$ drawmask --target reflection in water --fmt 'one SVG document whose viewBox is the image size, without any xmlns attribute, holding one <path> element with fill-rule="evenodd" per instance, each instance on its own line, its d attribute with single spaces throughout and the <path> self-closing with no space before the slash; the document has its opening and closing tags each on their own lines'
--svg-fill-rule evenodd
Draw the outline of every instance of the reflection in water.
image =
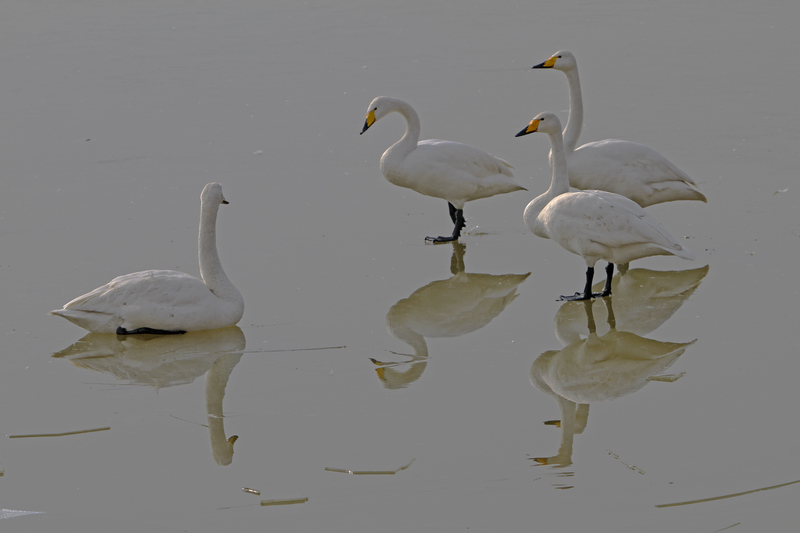
<svg viewBox="0 0 800 533">
<path fill-rule="evenodd" d="M 485 326 L 501 313 L 517 296 L 516 289 L 531 273 L 499 275 L 469 273 L 465 272 L 464 254 L 466 245 L 454 241 L 451 261 L 452 278 L 432 282 L 420 288 L 408 297 L 397 302 L 387 313 L 387 327 L 392 335 L 410 346 L 413 352 L 408 370 L 402 372 L 392 367 L 400 363 L 386 363 L 373 360 L 376 365 L 380 365 L 376 372 L 386 388 L 396 389 L 405 387 L 419 378 L 427 365 L 428 349 L 425 338 L 456 337 L 475 331 Z"/>
<path fill-rule="evenodd" d="M 699 268 L 680 271 L 658 271 L 640 268 L 618 273 L 612 280 L 612 293 L 614 297 L 614 312 L 617 329 L 645 336 L 655 330 L 670 318 L 695 291 L 708 273 L 709 265 Z M 562 305 L 555 318 L 557 338 L 565 345 L 587 336 L 589 332 L 586 326 L 586 315 L 581 305 Z M 593 309 L 602 335 L 605 330 L 605 308 Z M 604 282 L 596 284 L 597 291 L 601 290 Z"/>
<path fill-rule="evenodd" d="M 90 333 L 69 347 L 52 355 L 58 358 L 67 358 L 76 366 L 110 374 L 119 380 L 151 386 L 156 389 L 193 382 L 199 375 L 206 374 L 206 410 L 214 460 L 222 466 L 232 463 L 234 441 L 239 437 L 226 438 L 224 430 L 223 400 L 227 383 L 231 373 L 242 356 L 246 346 L 245 334 L 237 326 L 221 329 L 187 333 L 175 336 L 148 335 L 122 336 Z"/>
<path fill-rule="evenodd" d="M 558 452 L 555 456 L 534 458 L 537 463 L 564 466 L 572 465 L 573 436 L 583 431 L 587 423 L 590 402 L 611 400 L 639 390 L 648 382 L 648 378 L 661 372 L 672 364 L 696 340 L 686 343 L 670 343 L 644 338 L 634 333 L 617 330 L 612 302 L 617 303 L 617 295 L 601 299 L 607 310 L 608 333 L 597 335 L 592 301 L 566 303 L 563 307 L 570 306 L 584 310 L 588 334 L 585 339 L 577 338 L 561 350 L 545 352 L 534 361 L 530 373 L 531 384 L 552 396 L 558 404 L 561 412 L 560 424 L 562 435 Z M 568 318 L 572 313 L 564 313 Z"/>
</svg>

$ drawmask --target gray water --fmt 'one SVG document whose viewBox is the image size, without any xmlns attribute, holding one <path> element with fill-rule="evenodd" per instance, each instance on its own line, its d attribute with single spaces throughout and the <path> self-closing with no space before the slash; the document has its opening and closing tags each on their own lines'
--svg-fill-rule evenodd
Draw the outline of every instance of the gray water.
<svg viewBox="0 0 800 533">
<path fill-rule="evenodd" d="M 798 155 L 799 5 L 778 0 L 721 2 L 418 2 L 167 1 L 155 2 L 6 2 L 0 9 L 0 162 L 0 473 L 0 528 L 4 532 L 449 531 L 796 531 L 800 484 L 749 492 L 800 480 L 797 413 L 800 367 L 795 338 L 800 225 L 796 212 Z M 563 73 L 529 69 L 562 48 L 578 58 L 586 110 L 582 142 L 614 137 L 642 142 L 665 154 L 695 178 L 710 202 L 667 203 L 647 210 L 698 256 L 694 263 L 667 256 L 637 261 L 616 283 L 611 302 L 560 303 L 556 297 L 583 288 L 583 260 L 527 232 L 521 211 L 549 183 L 547 136 L 513 137 L 538 112 L 553 111 L 565 119 L 569 96 Z M 230 204 L 219 211 L 219 248 L 226 271 L 245 296 L 246 312 L 238 328 L 157 339 L 98 338 L 47 312 L 121 274 L 154 267 L 198 274 L 196 245 L 200 190 L 209 181 L 220 181 Z M 387 183 L 378 170 L 379 155 L 403 134 L 403 119 L 392 114 L 359 137 L 369 102 L 382 93 L 407 99 L 421 115 L 423 138 L 446 138 L 479 146 L 513 164 L 524 191 L 467 204 L 467 233 L 458 245 L 425 245 L 423 236 L 451 231 L 445 203 Z M 103 428 L 108 430 L 55 437 L 7 438 Z M 731 498 L 662 507 L 745 492 Z M 11 510 L 40 514 L 11 517 Z M 597 333 L 587 338 L 590 317 Z"/>
</svg>

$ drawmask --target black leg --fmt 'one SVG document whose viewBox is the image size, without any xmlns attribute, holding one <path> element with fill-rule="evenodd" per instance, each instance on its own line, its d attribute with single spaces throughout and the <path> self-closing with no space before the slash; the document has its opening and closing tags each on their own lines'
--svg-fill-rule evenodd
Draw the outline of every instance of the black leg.
<svg viewBox="0 0 800 533">
<path fill-rule="evenodd" d="M 454 229 L 451 236 L 426 237 L 426 242 L 440 243 L 456 241 L 460 237 L 461 229 L 465 227 L 465 223 L 463 215 L 463 209 L 455 209 Z"/>
<path fill-rule="evenodd" d="M 586 276 L 586 282 L 584 290 L 582 294 L 578 292 L 571 296 L 566 296 L 562 295 L 559 299 L 559 301 L 577 301 L 590 300 L 594 296 L 592 292 L 592 284 L 594 273 L 594 267 L 587 267 Z"/>
<path fill-rule="evenodd" d="M 614 270 L 614 263 L 608 263 L 606 267 L 606 280 L 603 292 L 599 295 L 603 297 L 609 296 L 612 294 L 611 289 L 611 284 L 613 276 Z"/>
<path fill-rule="evenodd" d="M 179 330 L 172 331 L 170 330 L 165 330 L 155 329 L 147 327 L 138 328 L 134 330 L 128 330 L 120 326 L 116 330 L 116 334 L 121 336 L 128 335 L 148 334 L 161 335 L 170 335 L 185 334 L 187 331 Z"/>
<path fill-rule="evenodd" d="M 452 203 L 448 202 L 449 213 L 451 220 L 455 225 L 456 222 L 456 213 L 457 209 L 455 207 Z"/>
</svg>

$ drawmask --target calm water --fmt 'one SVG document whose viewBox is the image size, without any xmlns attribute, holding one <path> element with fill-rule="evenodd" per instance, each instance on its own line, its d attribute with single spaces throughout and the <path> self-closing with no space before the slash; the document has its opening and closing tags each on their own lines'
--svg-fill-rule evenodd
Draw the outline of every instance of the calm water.
<svg viewBox="0 0 800 533">
<path fill-rule="evenodd" d="M 466 2 L 172 2 L 5 2 L 0 19 L 0 93 L 2 173 L 0 205 L 0 525 L 3 532 L 430 531 L 796 531 L 800 483 L 709 502 L 662 506 L 752 491 L 800 480 L 797 413 L 800 366 L 795 340 L 800 223 L 796 214 L 798 154 L 799 5 L 778 0 L 696 3 L 470 1 Z M 710 201 L 656 205 L 648 210 L 698 256 L 692 263 L 668 256 L 638 261 L 618 282 L 611 301 L 559 303 L 556 296 L 582 288 L 584 265 L 579 258 L 529 233 L 522 222 L 523 207 L 549 183 L 547 136 L 513 137 L 536 113 L 553 110 L 565 119 L 569 93 L 563 73 L 529 69 L 562 48 L 578 57 L 586 111 L 582 142 L 612 137 L 640 141 L 664 153 L 695 178 Z M 196 242 L 200 189 L 219 180 L 230 203 L 219 212 L 219 248 L 228 274 L 245 295 L 246 313 L 238 328 L 171 338 L 141 339 L 92 336 L 47 312 L 118 275 L 148 268 L 171 268 L 197 275 Z M 460 245 L 424 245 L 423 236 L 452 230 L 444 202 L 389 185 L 378 172 L 378 158 L 403 133 L 403 118 L 393 114 L 359 137 L 368 103 L 381 93 L 408 99 L 421 115 L 423 137 L 452 139 L 480 146 L 514 164 L 519 181 L 531 189 L 466 205 L 467 230 Z M 55 437 L 7 438 L 101 428 L 109 430 Z"/>
</svg>

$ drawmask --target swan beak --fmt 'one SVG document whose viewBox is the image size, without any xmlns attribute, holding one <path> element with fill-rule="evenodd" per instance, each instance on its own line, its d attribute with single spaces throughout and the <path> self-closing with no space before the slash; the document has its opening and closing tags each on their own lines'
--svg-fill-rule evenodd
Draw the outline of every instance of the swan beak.
<svg viewBox="0 0 800 533">
<path fill-rule="evenodd" d="M 534 66 L 531 68 L 535 69 L 542 68 L 553 68 L 556 62 L 557 58 L 554 56 L 543 62 Z"/>
<path fill-rule="evenodd" d="M 376 121 L 375 116 L 375 110 L 371 110 L 366 116 L 366 118 L 362 131 L 359 133 L 362 134 Z"/>
<path fill-rule="evenodd" d="M 221 204 L 225 204 L 226 205 L 230 203 L 227 200 L 223 198 L 222 202 L 221 203 Z"/>
<path fill-rule="evenodd" d="M 514 137 L 520 137 L 532 133 L 536 132 L 538 129 L 538 125 L 541 119 L 533 119 L 526 128 L 517 133 Z"/>
</svg>

